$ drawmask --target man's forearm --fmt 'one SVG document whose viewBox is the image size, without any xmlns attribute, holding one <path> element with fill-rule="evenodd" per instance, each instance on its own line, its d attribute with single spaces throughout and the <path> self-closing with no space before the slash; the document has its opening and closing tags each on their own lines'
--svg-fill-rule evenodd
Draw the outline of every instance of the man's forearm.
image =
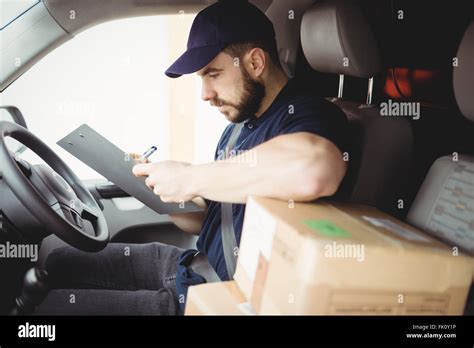
<svg viewBox="0 0 474 348">
<path fill-rule="evenodd" d="M 201 165 L 193 166 L 191 184 L 194 194 L 216 201 L 235 203 L 245 203 L 248 196 L 255 195 L 285 200 L 304 201 L 310 201 L 319 197 L 331 195 L 335 193 L 346 171 L 346 165 L 342 159 L 342 155 L 335 145 L 323 138 L 307 133 L 296 133 L 275 138 L 259 146 L 248 152 L 227 160 Z"/>
<path fill-rule="evenodd" d="M 174 224 L 182 230 L 188 233 L 197 235 L 200 234 L 201 228 L 206 214 L 207 206 L 205 201 L 200 197 L 196 197 L 198 198 L 193 199 L 193 202 L 205 210 L 202 212 L 170 214 L 169 215 L 170 219 L 172 220 Z"/>
<path fill-rule="evenodd" d="M 169 216 L 175 225 L 182 230 L 187 233 L 198 235 L 200 234 L 203 221 L 205 217 L 205 213 L 201 212 L 197 212 L 193 213 L 171 214 Z"/>
</svg>

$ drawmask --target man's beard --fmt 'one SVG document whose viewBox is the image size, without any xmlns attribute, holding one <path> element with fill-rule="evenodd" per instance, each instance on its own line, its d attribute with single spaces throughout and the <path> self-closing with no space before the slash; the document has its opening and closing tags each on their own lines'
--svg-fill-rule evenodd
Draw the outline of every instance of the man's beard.
<svg viewBox="0 0 474 348">
<path fill-rule="evenodd" d="M 229 103 L 219 99 L 216 99 L 213 104 L 216 105 L 227 105 L 237 109 L 237 114 L 231 119 L 229 119 L 230 113 L 225 111 L 224 113 L 231 123 L 240 123 L 255 115 L 260 108 L 262 101 L 265 96 L 265 86 L 261 83 L 257 81 L 254 81 L 244 67 L 241 67 L 243 82 L 243 91 L 240 102 L 237 105 Z"/>
</svg>

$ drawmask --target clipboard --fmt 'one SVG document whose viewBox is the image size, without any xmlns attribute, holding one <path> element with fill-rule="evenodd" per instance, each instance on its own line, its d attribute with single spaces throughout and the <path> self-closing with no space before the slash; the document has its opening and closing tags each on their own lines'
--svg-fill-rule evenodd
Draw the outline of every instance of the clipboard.
<svg viewBox="0 0 474 348">
<path fill-rule="evenodd" d="M 203 211 L 203 209 L 193 202 L 177 203 L 165 203 L 148 188 L 145 183 L 145 177 L 137 177 L 132 174 L 132 167 L 138 163 L 131 159 L 127 160 L 126 153 L 120 149 L 85 123 L 66 136 L 57 142 L 57 144 L 87 165 L 99 173 L 130 195 L 143 203 L 151 209 L 160 214 L 181 213 Z"/>
</svg>

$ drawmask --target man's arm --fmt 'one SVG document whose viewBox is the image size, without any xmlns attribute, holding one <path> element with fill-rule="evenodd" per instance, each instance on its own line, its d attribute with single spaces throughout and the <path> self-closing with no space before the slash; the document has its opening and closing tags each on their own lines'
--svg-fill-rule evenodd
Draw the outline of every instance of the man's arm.
<svg viewBox="0 0 474 348">
<path fill-rule="evenodd" d="M 311 133 L 300 132 L 276 137 L 267 142 L 262 144 L 247 152 L 231 159 L 192 167 L 192 176 L 190 185 L 192 194 L 215 201 L 235 203 L 246 203 L 247 197 L 253 195 L 275 198 L 284 200 L 305 201 L 311 201 L 320 197 L 333 195 L 337 190 L 347 170 L 347 164 L 343 159 L 340 150 L 331 142 L 324 138 Z"/>
<path fill-rule="evenodd" d="M 200 165 L 169 161 L 150 164 L 139 164 L 132 169 L 136 176 L 147 176 L 146 183 L 164 202 L 186 202 L 199 196 L 213 201 L 245 204 L 249 195 L 254 195 L 285 200 L 302 201 L 311 201 L 320 197 L 333 195 L 337 190 L 347 170 L 347 164 L 343 160 L 341 152 L 331 141 L 311 133 L 302 132 L 282 135 L 268 141 L 243 154 L 227 160 Z"/>
<path fill-rule="evenodd" d="M 185 232 L 192 234 L 196 234 L 196 235 L 200 234 L 201 228 L 206 214 L 207 206 L 205 201 L 201 197 L 197 197 L 192 201 L 201 207 L 205 210 L 202 212 L 187 213 L 175 214 L 169 214 L 169 216 L 175 225 Z"/>
</svg>

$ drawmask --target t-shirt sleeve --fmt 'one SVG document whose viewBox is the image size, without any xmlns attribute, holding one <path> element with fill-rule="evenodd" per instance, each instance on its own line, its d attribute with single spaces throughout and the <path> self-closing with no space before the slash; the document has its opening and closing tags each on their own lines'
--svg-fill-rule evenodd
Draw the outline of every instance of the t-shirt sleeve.
<svg viewBox="0 0 474 348">
<path fill-rule="evenodd" d="M 343 152 L 346 146 L 348 123 L 347 118 L 343 112 L 335 105 L 323 99 L 319 101 L 303 101 L 288 106 L 288 114 L 283 118 L 278 130 L 279 135 L 296 133 L 301 132 L 308 132 L 326 138 L 332 142 Z"/>
</svg>

